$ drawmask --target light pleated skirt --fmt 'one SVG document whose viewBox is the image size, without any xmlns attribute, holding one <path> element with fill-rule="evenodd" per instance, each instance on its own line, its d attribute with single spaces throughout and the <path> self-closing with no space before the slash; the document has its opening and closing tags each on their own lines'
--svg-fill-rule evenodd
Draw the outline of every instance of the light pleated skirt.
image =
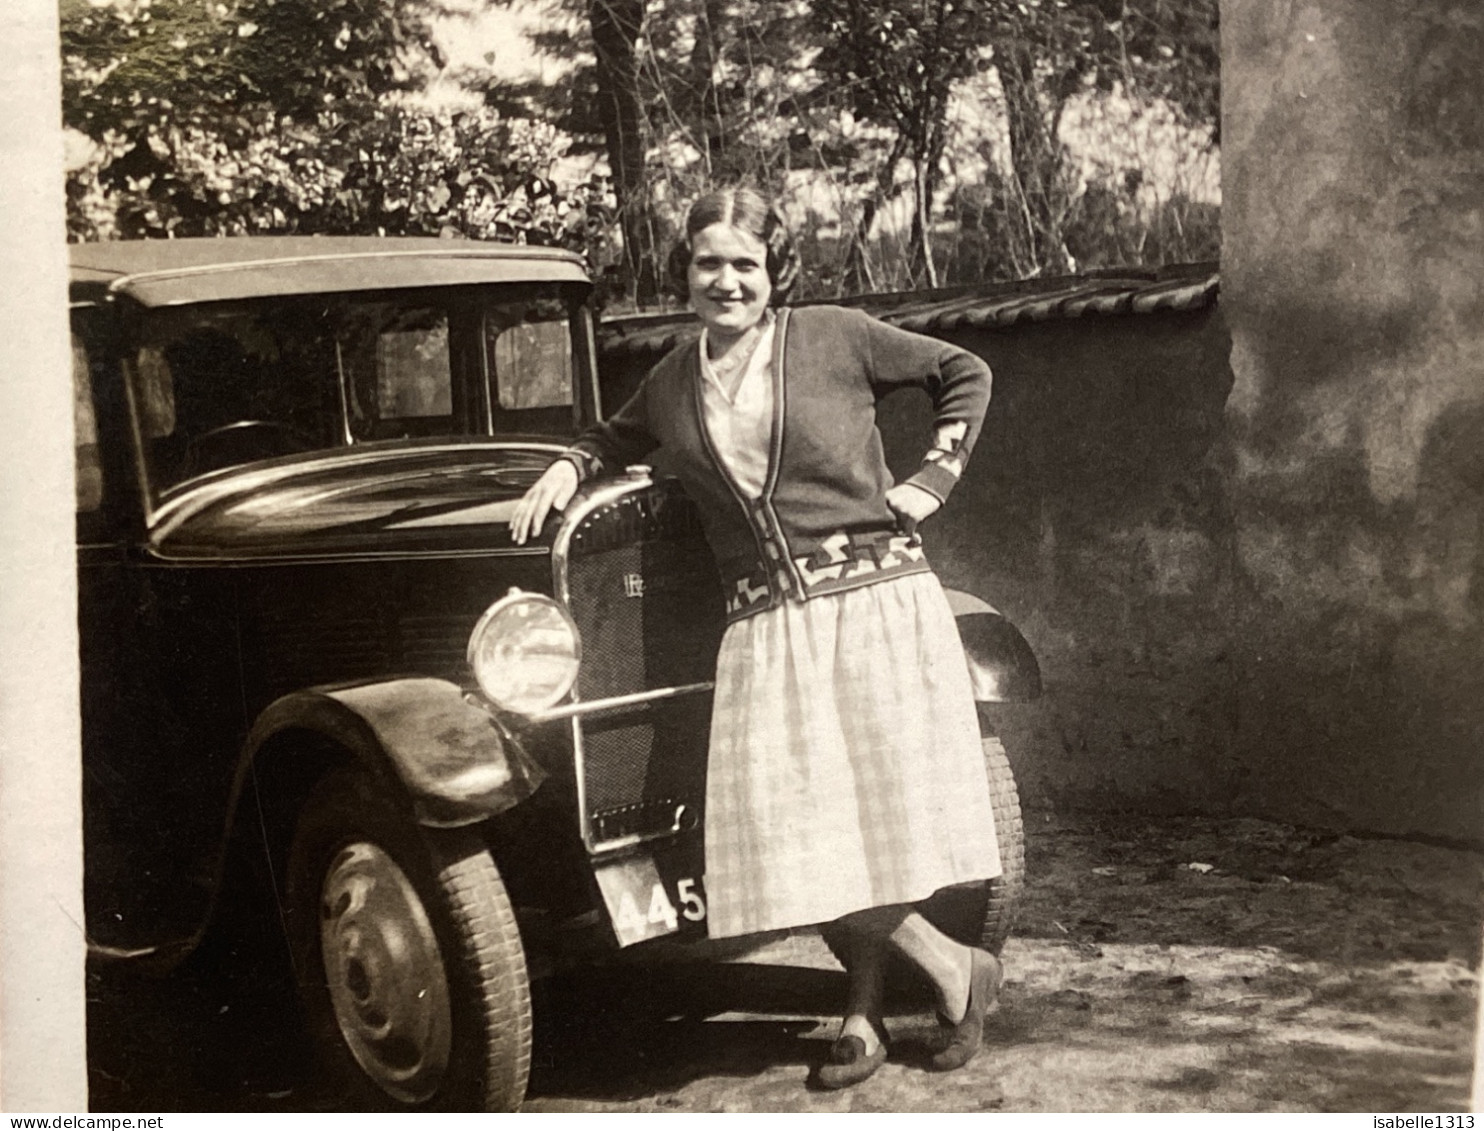
<svg viewBox="0 0 1484 1131">
<path fill-rule="evenodd" d="M 825 922 L 859 909 L 920 901 L 944 886 L 994 878 L 1001 870 L 973 697 L 957 629 L 936 575 L 919 573 L 777 608 L 734 623 L 725 633 L 718 661 L 708 772 L 705 844 L 709 934 L 719 938 Z"/>
</svg>

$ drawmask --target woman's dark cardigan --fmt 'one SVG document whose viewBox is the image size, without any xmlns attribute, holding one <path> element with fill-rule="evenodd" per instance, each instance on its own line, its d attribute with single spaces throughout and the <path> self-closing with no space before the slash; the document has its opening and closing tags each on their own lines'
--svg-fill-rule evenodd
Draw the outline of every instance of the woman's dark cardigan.
<svg viewBox="0 0 1484 1131">
<path fill-rule="evenodd" d="M 875 419 L 876 401 L 900 387 L 926 388 L 936 408 L 934 442 L 917 471 L 906 480 L 945 501 L 975 444 L 990 396 L 991 373 L 984 360 L 959 347 L 889 326 L 859 311 L 822 305 L 780 312 L 773 353 L 774 409 L 768 474 L 760 498 L 747 500 L 716 455 L 701 415 L 699 352 L 694 342 L 675 348 L 654 367 L 633 397 L 612 417 L 585 433 L 568 452 L 582 479 L 640 461 L 656 447 L 664 447 L 672 469 L 698 505 L 706 533 L 721 570 L 730 621 L 778 606 L 790 591 L 805 599 L 929 569 L 917 540 L 904 535 L 883 497 L 892 484 Z"/>
</svg>

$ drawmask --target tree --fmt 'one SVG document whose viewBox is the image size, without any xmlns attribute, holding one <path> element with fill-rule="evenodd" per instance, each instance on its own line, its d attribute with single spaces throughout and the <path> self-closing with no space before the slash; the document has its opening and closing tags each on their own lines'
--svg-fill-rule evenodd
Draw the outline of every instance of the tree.
<svg viewBox="0 0 1484 1131">
<path fill-rule="evenodd" d="M 1219 33 L 1217 0 L 1026 0 L 995 4 L 991 37 L 994 63 L 1003 96 L 1011 156 L 1007 186 L 1015 193 L 1011 211 L 1021 216 L 1027 266 L 1035 272 L 1059 273 L 1073 265 L 1064 230 L 1072 205 L 1072 187 L 1065 180 L 1065 148 L 1059 137 L 1063 114 L 1071 98 L 1088 93 L 1105 98 L 1117 95 L 1139 102 L 1159 101 L 1173 108 L 1184 123 L 1209 126 L 1210 145 L 1219 144 Z"/>
<path fill-rule="evenodd" d="M 782 106 L 782 87 L 772 77 L 798 56 L 804 0 L 553 0 L 546 0 L 551 23 L 531 36 L 538 50 L 569 65 L 555 85 L 541 90 L 529 83 L 490 80 L 485 88 L 488 105 L 539 109 L 573 136 L 575 149 L 594 141 L 610 162 L 625 248 L 626 291 L 642 306 L 658 299 L 662 255 L 678 221 L 674 208 L 714 184 L 744 181 L 769 187 L 787 171 L 788 137 L 762 139 L 795 109 Z M 762 87 L 772 87 L 770 97 L 755 97 Z"/>
<path fill-rule="evenodd" d="M 73 238 L 190 236 L 284 232 L 322 234 L 450 235 L 561 246 L 599 257 L 613 209 L 605 185 L 590 183 L 558 188 L 545 173 L 563 147 L 557 131 L 544 123 L 503 119 L 495 112 L 352 104 L 303 126 L 262 111 L 242 115 L 248 126 L 234 142 L 204 126 L 171 124 L 149 137 L 159 169 L 137 176 L 117 173 L 128 152 L 99 146 L 92 161 L 69 179 L 69 227 Z"/>
<path fill-rule="evenodd" d="M 911 162 L 914 205 L 909 252 L 913 280 L 935 286 L 938 278 L 927 236 L 941 178 L 947 107 L 957 84 L 992 67 L 997 78 L 1009 149 L 1008 168 L 986 178 L 1000 189 L 1006 221 L 999 230 L 1016 245 L 1012 258 L 1029 273 L 1069 271 L 1074 261 L 1066 245 L 1066 226 L 1077 188 L 1068 182 L 1061 124 L 1069 100 L 1084 95 L 1161 101 L 1173 107 L 1185 122 L 1210 124 L 1213 145 L 1219 109 L 1217 0 L 817 0 L 814 17 L 824 45 L 815 64 L 844 89 L 856 114 L 894 130 L 896 139 L 860 209 L 850 249 L 852 282 L 865 283 L 863 249 L 879 209 L 901 189 L 895 168 L 904 157 Z"/>
<path fill-rule="evenodd" d="M 1073 269 L 1073 244 L 1098 256 L 1117 248 L 1136 256 L 1150 245 L 1133 228 L 1162 220 L 1135 203 L 1140 169 L 1110 168 L 1095 183 L 1069 162 L 1062 124 L 1069 105 L 1168 107 L 1213 138 L 1217 102 L 1216 0 L 667 0 L 550 0 L 581 23 L 539 33 L 543 48 L 569 61 L 562 124 L 576 134 L 588 133 L 608 152 L 623 210 L 630 292 L 647 304 L 663 238 L 676 222 L 675 207 L 716 183 L 748 182 L 785 197 L 798 191 L 817 205 L 820 181 L 834 186 L 836 202 L 808 222 L 812 240 L 808 282 L 823 294 L 938 283 L 946 259 L 964 264 L 961 238 L 931 248 L 930 233 L 943 223 L 972 224 L 975 236 L 1002 241 L 995 268 L 1030 275 Z M 957 129 L 948 109 L 969 85 L 993 81 L 991 118 L 977 125 L 978 167 L 967 182 L 945 164 L 945 144 Z M 875 231 L 888 206 L 906 193 L 912 203 L 904 256 L 890 254 L 891 231 Z M 1135 227 L 1100 234 L 1091 228 L 1110 223 Z"/>
<path fill-rule="evenodd" d="M 981 54 L 993 27 L 989 6 L 976 0 L 817 0 L 813 13 L 825 42 L 815 64 L 828 79 L 841 83 L 856 113 L 866 120 L 894 128 L 897 139 L 879 173 L 875 190 L 862 204 L 861 218 L 853 237 L 856 250 L 862 245 L 883 198 L 891 194 L 897 163 L 905 156 L 912 163 L 914 202 L 909 251 L 913 279 L 936 287 L 937 275 L 929 244 L 930 215 L 939 181 L 949 98 L 956 84 L 986 66 Z"/>
<path fill-rule="evenodd" d="M 652 221 L 645 173 L 646 151 L 638 73 L 637 43 L 644 20 L 645 0 L 589 0 L 588 11 L 595 61 L 598 115 L 606 138 L 624 244 L 625 261 L 636 301 L 642 306 L 653 302 L 659 295 L 658 244 Z"/>
<path fill-rule="evenodd" d="M 449 9 L 444 0 L 333 0 L 311 4 L 258 0 L 61 0 L 64 123 L 94 138 L 117 132 L 140 144 L 170 124 L 212 125 L 224 133 L 242 112 L 264 107 L 300 122 L 312 121 L 326 107 L 418 88 L 441 61 L 430 33 L 430 20 Z"/>
<path fill-rule="evenodd" d="M 73 238 L 207 235 L 258 232 L 449 234 L 555 244 L 590 251 L 605 238 L 608 210 L 603 186 L 587 184 L 559 190 L 547 174 L 565 145 L 558 131 L 542 122 L 506 118 L 490 108 L 466 113 L 420 107 L 399 96 L 419 87 L 441 62 L 429 33 L 429 20 L 449 10 L 449 0 L 334 0 L 313 4 L 249 0 L 233 5 L 188 0 L 63 0 L 64 121 L 91 139 L 91 157 L 69 177 L 69 231 Z"/>
</svg>

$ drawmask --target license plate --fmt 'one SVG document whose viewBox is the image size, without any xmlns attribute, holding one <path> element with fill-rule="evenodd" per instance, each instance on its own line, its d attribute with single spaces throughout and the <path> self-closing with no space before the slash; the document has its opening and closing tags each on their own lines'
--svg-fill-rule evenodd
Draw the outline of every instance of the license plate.
<svg viewBox="0 0 1484 1131">
<path fill-rule="evenodd" d="M 594 870 L 619 946 L 626 947 L 651 939 L 676 934 L 704 934 L 707 905 L 700 876 L 679 875 L 664 867 L 651 852 L 638 851 L 612 860 L 595 863 Z"/>
</svg>

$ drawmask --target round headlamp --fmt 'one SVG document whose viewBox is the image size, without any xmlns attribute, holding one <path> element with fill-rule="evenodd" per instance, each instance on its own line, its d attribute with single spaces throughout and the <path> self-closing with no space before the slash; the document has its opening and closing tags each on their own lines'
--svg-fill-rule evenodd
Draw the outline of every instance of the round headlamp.
<svg viewBox="0 0 1484 1131">
<path fill-rule="evenodd" d="M 557 704 L 569 693 L 576 679 L 581 657 L 580 637 L 572 618 L 558 602 L 543 595 L 514 590 L 486 610 L 471 634 L 466 657 L 483 696 L 500 709 L 523 714 L 539 712 Z"/>
</svg>

